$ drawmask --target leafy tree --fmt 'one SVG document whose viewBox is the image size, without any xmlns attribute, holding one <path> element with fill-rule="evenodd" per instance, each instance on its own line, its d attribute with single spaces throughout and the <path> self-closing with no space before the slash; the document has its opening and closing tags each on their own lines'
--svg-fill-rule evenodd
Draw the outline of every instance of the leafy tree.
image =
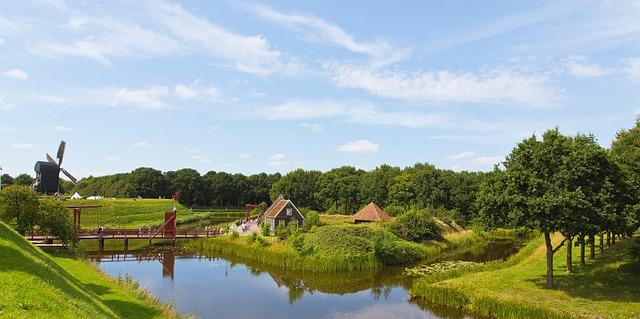
<svg viewBox="0 0 640 319">
<path fill-rule="evenodd" d="M 640 118 L 637 118 L 634 127 L 628 130 L 623 130 L 618 132 L 611 146 L 611 152 L 614 158 L 622 167 L 626 171 L 635 187 L 640 189 Z"/>
<path fill-rule="evenodd" d="M 175 172 L 175 176 L 173 179 L 173 183 L 172 187 L 176 193 L 177 192 L 181 194 L 181 201 L 190 206 L 195 204 L 204 205 L 207 201 L 208 188 L 202 177 L 196 170 L 185 168 L 186 169 L 181 169 Z"/>
<path fill-rule="evenodd" d="M 8 174 L 3 174 L 0 176 L 1 180 L 1 186 L 4 187 L 12 185 L 14 183 L 14 179 Z"/>
<path fill-rule="evenodd" d="M 13 225 L 18 232 L 23 233 L 32 229 L 38 223 L 38 213 L 39 205 L 37 193 L 29 187 L 21 185 L 11 185 L 11 186 L 4 188 L 4 186 L 0 192 L 0 218 L 9 224 Z"/>
<path fill-rule="evenodd" d="M 65 243 L 75 241 L 76 236 L 72 219 L 70 214 L 60 201 L 50 198 L 44 198 L 40 200 L 38 214 L 38 220 L 37 222 L 40 230 L 48 234 L 55 236 Z"/>
<path fill-rule="evenodd" d="M 400 168 L 387 165 L 382 165 L 369 172 L 364 173 L 361 179 L 359 193 L 358 195 L 360 204 L 373 202 L 381 207 L 385 207 L 390 204 L 389 193 L 396 177 L 401 174 Z"/>
<path fill-rule="evenodd" d="M 285 175 L 275 183 L 273 185 L 270 191 L 270 196 L 273 202 L 279 195 L 283 195 L 285 198 L 290 199 L 299 206 L 314 209 L 320 209 L 315 196 L 318 181 L 322 173 L 318 171 L 298 169 Z"/>
<path fill-rule="evenodd" d="M 420 242 L 431 240 L 440 239 L 442 235 L 442 230 L 438 226 L 432 216 L 425 210 L 410 209 L 410 210 L 390 221 L 389 229 L 398 236 L 411 241 Z"/>
<path fill-rule="evenodd" d="M 135 197 L 139 196 L 145 198 L 155 198 L 163 196 L 167 193 L 167 183 L 165 177 L 161 171 L 147 167 L 141 167 L 131 172 L 128 176 L 128 185 L 126 192 L 128 197 Z"/>
<path fill-rule="evenodd" d="M 478 215 L 479 222 L 487 228 L 492 229 L 510 226 L 509 216 L 510 206 L 509 197 L 505 192 L 508 182 L 506 173 L 496 165 L 493 171 L 487 174 L 480 185 L 475 205 L 479 208 Z"/>
<path fill-rule="evenodd" d="M 335 207 L 349 214 L 353 214 L 361 206 L 358 200 L 358 195 L 361 177 L 365 172 L 349 166 L 344 166 L 339 168 L 333 169 L 321 175 L 318 181 L 315 195 L 322 208 L 326 209 L 330 207 Z"/>
<path fill-rule="evenodd" d="M 66 194 L 71 192 L 75 186 L 72 182 L 65 179 L 60 179 L 60 185 L 59 183 L 60 193 L 62 194 Z"/>
<path fill-rule="evenodd" d="M 14 183 L 19 185 L 28 186 L 32 185 L 34 182 L 34 178 L 29 175 L 25 173 L 19 175 L 14 179 Z"/>
<path fill-rule="evenodd" d="M 309 231 L 313 226 L 317 226 L 318 228 L 322 224 L 320 220 L 320 217 L 318 213 L 314 211 L 309 211 L 306 215 L 303 224 L 303 228 L 305 231 Z"/>
</svg>

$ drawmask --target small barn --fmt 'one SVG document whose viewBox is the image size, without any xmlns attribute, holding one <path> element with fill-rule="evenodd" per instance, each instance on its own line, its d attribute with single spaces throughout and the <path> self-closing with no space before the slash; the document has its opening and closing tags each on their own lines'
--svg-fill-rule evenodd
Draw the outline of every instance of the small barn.
<svg viewBox="0 0 640 319">
<path fill-rule="evenodd" d="M 391 219 L 391 218 L 387 213 L 374 203 L 372 202 L 363 208 L 353 216 L 354 220 L 354 223 L 377 222 L 382 221 L 387 221 Z"/>
<path fill-rule="evenodd" d="M 282 196 L 279 196 L 269 208 L 265 211 L 264 215 L 265 221 L 270 225 L 270 229 L 273 231 L 278 225 L 283 224 L 286 226 L 293 223 L 297 226 L 302 226 L 304 221 L 304 217 L 293 203 L 292 201 L 286 199 Z"/>
</svg>

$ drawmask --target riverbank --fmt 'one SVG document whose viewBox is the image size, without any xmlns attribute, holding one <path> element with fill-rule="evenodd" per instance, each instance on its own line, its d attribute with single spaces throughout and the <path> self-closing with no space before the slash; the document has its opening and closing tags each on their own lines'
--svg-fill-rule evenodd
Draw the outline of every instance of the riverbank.
<svg viewBox="0 0 640 319">
<path fill-rule="evenodd" d="M 50 256 L 28 242 L 4 223 L 0 223 L 0 284 L 3 296 L 0 300 L 0 316 L 11 318 L 157 318 L 177 318 L 178 314 L 168 306 L 161 303 L 147 293 L 139 289 L 136 283 L 129 278 L 114 279 L 100 272 L 95 266 L 84 261 L 75 259 L 70 255 L 60 255 Z"/>
<path fill-rule="evenodd" d="M 585 266 L 574 266 L 575 273 L 569 274 L 565 271 L 566 246 L 562 248 L 554 255 L 554 272 L 556 287 L 552 289 L 544 289 L 545 261 L 545 250 L 542 240 L 537 239 L 504 263 L 487 264 L 419 279 L 414 282 L 412 295 L 426 300 L 432 303 L 455 307 L 485 316 L 502 318 L 640 318 L 640 292 L 637 288 L 640 284 L 640 276 L 626 273 L 620 269 L 628 262 L 626 249 L 632 240 L 625 240 L 597 255 L 595 260 L 588 259 Z M 561 241 L 561 236 L 555 236 L 556 245 Z M 578 264 L 578 254 L 574 254 L 574 263 Z"/>
</svg>

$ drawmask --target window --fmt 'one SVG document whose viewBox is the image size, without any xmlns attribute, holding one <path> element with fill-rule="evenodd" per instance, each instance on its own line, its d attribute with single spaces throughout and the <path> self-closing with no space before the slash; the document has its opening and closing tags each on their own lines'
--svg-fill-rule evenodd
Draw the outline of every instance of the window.
<svg viewBox="0 0 640 319">
<path fill-rule="evenodd" d="M 287 208 L 286 211 L 286 215 L 288 216 L 292 216 L 292 208 Z"/>
</svg>

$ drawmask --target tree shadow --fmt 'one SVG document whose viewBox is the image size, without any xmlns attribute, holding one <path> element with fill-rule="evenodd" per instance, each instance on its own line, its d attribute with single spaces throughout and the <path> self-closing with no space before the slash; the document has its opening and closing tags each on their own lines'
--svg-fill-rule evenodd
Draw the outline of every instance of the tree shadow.
<svg viewBox="0 0 640 319">
<path fill-rule="evenodd" d="M 640 302 L 640 294 L 637 287 L 640 286 L 640 276 L 621 271 L 617 265 L 625 260 L 627 253 L 625 248 L 627 244 L 623 242 L 605 251 L 603 255 L 598 256 L 595 260 L 588 260 L 586 265 L 574 267 L 574 273 L 569 274 L 564 271 L 564 267 L 554 267 L 554 290 L 562 291 L 573 297 L 577 297 L 595 301 L 636 302 Z M 544 290 L 545 282 L 545 277 L 542 276 L 529 280 Z"/>
</svg>

